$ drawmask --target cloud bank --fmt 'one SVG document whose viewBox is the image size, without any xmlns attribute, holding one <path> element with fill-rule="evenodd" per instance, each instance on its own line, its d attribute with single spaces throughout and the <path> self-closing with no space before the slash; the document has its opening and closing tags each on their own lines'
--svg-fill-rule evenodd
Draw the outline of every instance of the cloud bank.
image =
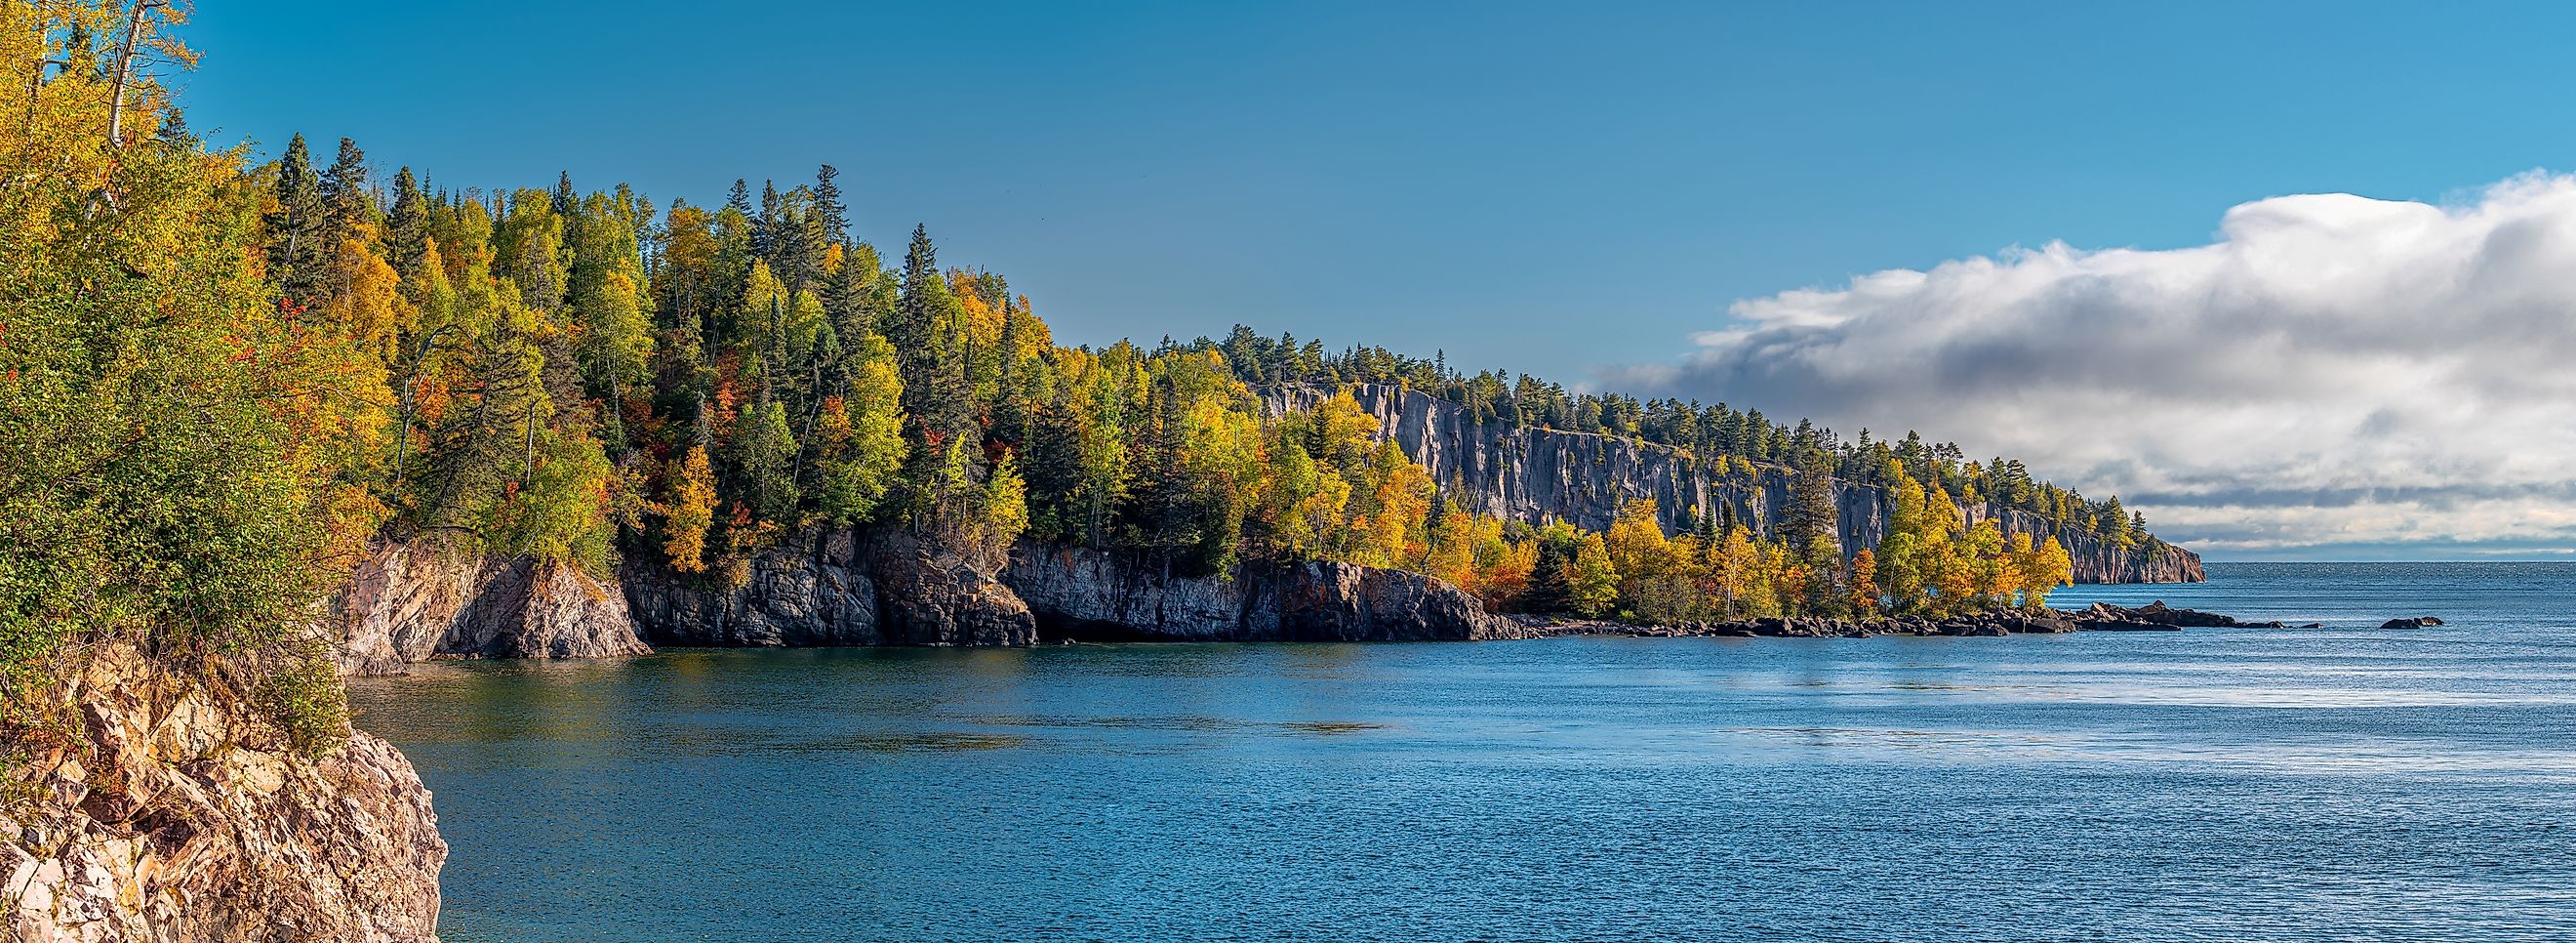
<svg viewBox="0 0 2576 943">
<path fill-rule="evenodd" d="M 2167 537 L 2202 550 L 2278 552 L 2363 545 L 2470 553 L 2576 547 L 2576 177 L 2529 175 L 2502 182 L 2456 207 L 2328 194 L 2269 198 L 2229 209 L 2212 244 L 2169 250 L 2080 250 L 2058 243 L 1915 270 L 1877 271 L 1836 290 L 1797 290 L 1733 304 L 1731 324 L 1697 336 L 1698 350 L 1682 364 L 1621 370 L 1621 383 L 1818 419 L 1848 435 L 1860 430 L 1958 440 L 1973 455 L 2020 456 L 2047 478 L 2097 497 L 2117 492 Z"/>
</svg>

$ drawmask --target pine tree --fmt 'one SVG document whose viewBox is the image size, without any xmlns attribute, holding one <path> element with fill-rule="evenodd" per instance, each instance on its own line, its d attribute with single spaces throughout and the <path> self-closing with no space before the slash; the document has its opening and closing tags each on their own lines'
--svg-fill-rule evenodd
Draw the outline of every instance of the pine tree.
<svg viewBox="0 0 2576 943">
<path fill-rule="evenodd" d="M 832 246 L 848 242 L 847 210 L 841 199 L 841 192 L 836 182 L 839 171 L 829 163 L 819 166 L 814 191 L 814 208 L 823 235 Z"/>
<path fill-rule="evenodd" d="M 916 226 L 902 270 L 900 304 L 885 333 L 899 355 L 906 395 L 905 410 L 930 435 L 949 436 L 960 432 L 969 405 L 958 365 L 954 363 L 950 308 L 955 304 L 937 267 L 936 251 L 923 226 Z"/>
<path fill-rule="evenodd" d="M 1837 494 L 1838 484 L 1833 476 L 1831 467 L 1820 450 L 1811 449 L 1801 454 L 1791 477 L 1789 503 L 1784 512 L 1780 534 L 1781 542 L 1786 546 L 1803 551 L 1820 541 L 1838 545 Z"/>
<path fill-rule="evenodd" d="M 1564 614 L 1572 611 L 1573 581 L 1572 573 L 1574 548 L 1558 541 L 1542 540 L 1528 588 L 1523 595 L 1523 606 L 1530 612 L 1540 614 Z"/>
<path fill-rule="evenodd" d="M 782 200 L 772 181 L 765 181 L 752 231 L 752 249 L 755 256 L 769 262 L 774 269 L 781 267 L 781 252 L 785 244 Z"/>
<path fill-rule="evenodd" d="M 2099 513 L 2099 523 L 2095 531 L 2105 545 L 2119 549 L 2126 549 L 2132 546 L 2135 537 L 2130 530 L 2131 521 L 2119 498 L 2115 496 L 2108 500 Z"/>
<path fill-rule="evenodd" d="M 335 244 L 354 235 L 376 220 L 377 207 L 363 153 L 350 138 L 342 137 L 335 161 L 320 177 L 320 195 L 327 208 L 330 227 L 330 241 Z"/>
<path fill-rule="evenodd" d="M 1003 320 L 999 341 L 997 380 L 990 431 L 991 438 L 1015 449 L 1019 446 L 1025 434 L 1027 393 L 1021 388 L 1021 363 L 1020 350 L 1023 343 L 1023 322 L 1028 315 L 1014 310 L 1007 294 L 1002 300 Z"/>
<path fill-rule="evenodd" d="M 907 439 L 913 443 L 912 464 L 902 476 L 911 490 L 910 509 L 917 523 L 935 523 L 945 527 L 959 523 L 953 516 L 968 497 L 961 489 L 973 485 L 981 448 L 967 450 L 973 407 L 955 348 L 956 303 L 937 268 L 936 254 L 925 228 L 917 225 L 904 264 L 899 302 L 885 331 L 898 356 L 905 416 L 911 424 Z"/>
<path fill-rule="evenodd" d="M 280 160 L 275 190 L 278 209 L 265 217 L 268 277 L 284 297 L 297 304 L 310 304 L 326 291 L 326 260 L 329 256 L 328 235 L 329 208 L 324 197 L 321 179 L 312 168 L 303 136 L 296 134 Z"/>
<path fill-rule="evenodd" d="M 429 198 L 420 188 L 410 167 L 400 168 L 395 180 L 393 206 L 388 216 L 384 235 L 389 260 L 408 290 L 421 275 L 431 241 Z"/>
</svg>

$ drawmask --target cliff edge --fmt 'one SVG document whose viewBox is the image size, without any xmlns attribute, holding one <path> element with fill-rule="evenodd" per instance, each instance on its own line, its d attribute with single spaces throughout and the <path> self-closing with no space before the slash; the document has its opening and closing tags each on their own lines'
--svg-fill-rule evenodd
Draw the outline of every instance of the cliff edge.
<svg viewBox="0 0 2576 943">
<path fill-rule="evenodd" d="M 23 738 L 6 762 L 13 791 L 0 806 L 0 923 L 19 941 L 434 941 L 446 845 L 438 834 L 429 794 L 406 759 L 387 743 L 357 730 L 336 750 L 316 760 L 290 746 L 288 736 L 221 678 L 175 675 L 120 642 L 86 652 L 86 664 L 55 691 L 65 723 L 49 737 Z"/>
<path fill-rule="evenodd" d="M 1790 469 L 1758 464 L 1751 473 L 1718 474 L 1689 452 L 1669 446 L 1606 435 L 1476 421 L 1461 405 L 1400 386 L 1359 384 L 1349 387 L 1360 407 L 1378 421 L 1380 437 L 1393 438 L 1413 460 L 1428 468 L 1445 493 L 1472 512 L 1529 522 L 1560 520 L 1591 530 L 1606 530 L 1625 500 L 1655 498 L 1667 533 L 1688 531 L 1693 508 L 1733 507 L 1737 518 L 1768 534 L 1780 525 L 1789 505 Z M 2109 546 L 2090 533 L 2020 510 L 1982 501 L 1963 508 L 1971 524 L 1993 518 L 2004 533 L 2059 538 L 2069 548 L 2076 583 L 2160 583 L 2204 581 L 2206 575 L 2197 554 L 2161 542 L 2130 549 Z M 1888 528 L 1891 498 L 1879 487 L 1837 480 L 1836 502 L 1840 543 L 1846 555 L 1877 544 Z M 1277 385 L 1257 389 L 1265 408 L 1273 413 L 1316 407 L 1340 388 L 1309 385 Z"/>
<path fill-rule="evenodd" d="M 605 658 L 649 654 L 652 650 L 637 637 L 624 594 L 614 582 L 602 583 L 572 567 L 544 566 L 527 559 L 499 559 L 441 549 L 430 543 L 391 541 L 380 543 L 328 603 L 339 638 L 338 662 L 344 676 L 399 674 L 405 664 L 439 658 Z"/>
</svg>

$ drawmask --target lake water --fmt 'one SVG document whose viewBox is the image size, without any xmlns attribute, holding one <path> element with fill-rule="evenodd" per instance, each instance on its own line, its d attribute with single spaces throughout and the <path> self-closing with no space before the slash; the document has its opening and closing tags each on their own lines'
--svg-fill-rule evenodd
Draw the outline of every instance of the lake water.
<svg viewBox="0 0 2576 943">
<path fill-rule="evenodd" d="M 674 651 L 632 662 L 443 664 L 352 686 L 361 725 L 401 746 L 431 785 L 450 854 L 442 931 L 449 940 L 1704 940 L 1833 939 L 2565 940 L 2576 937 L 2576 564 L 2214 565 L 2205 586 L 2075 587 L 2054 601 L 2168 602 L 2329 628 L 1867 640 L 1567 639 L 1469 644 L 1088 646 L 1025 650 Z M 2429 613 L 2453 620 L 2446 629 L 2378 631 L 2384 618 Z"/>
</svg>

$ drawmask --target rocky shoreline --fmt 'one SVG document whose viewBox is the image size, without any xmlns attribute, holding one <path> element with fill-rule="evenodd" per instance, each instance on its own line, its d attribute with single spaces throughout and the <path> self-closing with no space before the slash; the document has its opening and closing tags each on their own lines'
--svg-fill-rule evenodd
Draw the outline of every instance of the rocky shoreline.
<svg viewBox="0 0 2576 943">
<path fill-rule="evenodd" d="M 2057 634 L 2084 631 L 2179 631 L 2190 628 L 2319 628 L 2318 622 L 2294 626 L 2280 621 L 2251 622 L 2218 613 L 2170 607 L 2160 601 L 2133 609 L 2098 602 L 2082 610 L 2007 610 L 1939 618 L 1900 616 L 1869 620 L 1822 618 L 1766 618 L 1667 625 L 1648 625 L 1595 620 L 1556 620 L 1532 617 L 1508 617 L 1510 628 L 1497 638 L 1523 639 L 1595 635 L 1646 637 L 1696 637 L 1865 638 L 1890 635 L 1905 636 L 1991 637 L 2018 634 Z M 2381 628 L 2411 628 L 2442 625 L 2442 620 L 2430 616 L 2392 620 Z"/>
<path fill-rule="evenodd" d="M 258 694 L 219 672 L 177 672 L 121 641 L 90 651 L 54 695 L 65 725 L 0 759 L 8 780 L 29 791 L 0 800 L 0 931 L 27 943 L 230 940 L 434 941 L 446 844 L 438 833 L 430 795 L 407 759 L 390 744 L 358 730 L 318 757 L 299 747 L 257 704 Z"/>
<path fill-rule="evenodd" d="M 649 654 L 655 647 L 1023 647 L 1061 643 L 1170 642 L 1480 641 L 1572 636 L 1854 638 L 1888 635 L 1970 637 L 2096 631 L 2173 631 L 2187 628 L 2292 627 L 2157 604 L 2134 608 L 2097 604 L 2081 609 L 2003 610 L 1940 618 L 1902 616 L 1873 619 L 1772 618 L 1651 625 L 1486 613 L 1474 595 L 1422 573 L 1322 562 L 1283 566 L 1243 565 L 1226 574 L 1178 575 L 1116 551 L 1023 542 L 1000 562 L 972 558 L 892 528 L 834 528 L 796 534 L 731 576 L 680 573 L 631 559 L 614 581 L 536 570 L 521 562 L 445 558 L 415 548 L 385 547 L 336 599 L 345 674 L 399 674 L 408 663 L 447 658 L 594 658 Z M 2430 616 L 2391 620 L 2383 628 L 2418 628 L 2442 623 Z"/>
</svg>

